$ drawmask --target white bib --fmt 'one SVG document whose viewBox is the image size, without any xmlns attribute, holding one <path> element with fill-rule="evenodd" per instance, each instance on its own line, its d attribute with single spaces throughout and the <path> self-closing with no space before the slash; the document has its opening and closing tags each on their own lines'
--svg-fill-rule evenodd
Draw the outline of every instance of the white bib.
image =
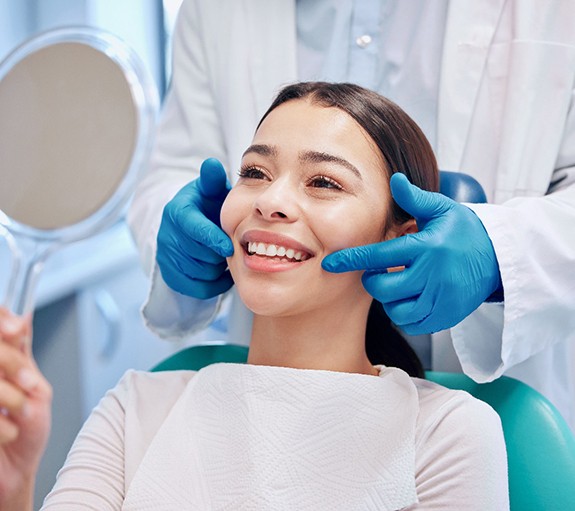
<svg viewBox="0 0 575 511">
<path fill-rule="evenodd" d="M 381 511 L 401 509 L 417 502 L 415 486 L 415 426 L 419 408 L 416 389 L 408 376 L 399 370 L 384 367 L 380 377 L 327 371 L 235 364 L 214 364 L 201 370 L 193 377 L 152 442 L 130 486 L 123 506 L 123 510 L 231 510 L 316 511 L 320 510 Z"/>
</svg>

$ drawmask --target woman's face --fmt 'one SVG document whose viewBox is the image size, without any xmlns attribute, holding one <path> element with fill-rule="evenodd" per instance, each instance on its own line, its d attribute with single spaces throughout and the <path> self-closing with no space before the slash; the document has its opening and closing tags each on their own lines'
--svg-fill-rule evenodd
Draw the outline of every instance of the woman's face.
<svg viewBox="0 0 575 511">
<path fill-rule="evenodd" d="M 228 195 L 221 212 L 221 226 L 234 243 L 234 255 L 228 259 L 229 267 L 242 300 L 256 314 L 268 316 L 284 316 L 333 307 L 337 302 L 349 307 L 356 305 L 358 300 L 371 300 L 361 285 L 361 272 L 338 274 L 327 273 L 321 267 L 322 258 L 339 249 L 379 242 L 383 237 L 391 198 L 383 160 L 374 143 L 360 126 L 346 113 L 336 108 L 325 108 L 303 99 L 288 101 L 271 112 L 258 129 L 251 145 L 243 155 L 239 181 Z"/>
</svg>

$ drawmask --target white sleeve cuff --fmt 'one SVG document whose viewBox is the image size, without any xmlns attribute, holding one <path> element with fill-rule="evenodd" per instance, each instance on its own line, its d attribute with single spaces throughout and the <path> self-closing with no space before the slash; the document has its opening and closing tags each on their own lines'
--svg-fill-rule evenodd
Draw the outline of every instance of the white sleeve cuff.
<svg viewBox="0 0 575 511">
<path fill-rule="evenodd" d="M 480 384 L 491 381 L 502 375 L 507 368 L 504 358 L 502 341 L 504 319 L 503 321 L 504 305 L 499 303 L 484 303 L 477 310 L 457 325 L 451 329 L 451 334 L 453 345 L 464 373 Z"/>
<path fill-rule="evenodd" d="M 167 286 L 162 277 L 157 264 L 155 264 L 152 272 L 150 293 L 147 300 L 142 309 L 142 313 L 146 326 L 153 332 L 164 339 L 180 340 L 208 327 L 220 310 L 222 300 L 222 296 L 204 300 L 197 299 L 176 292 Z"/>
</svg>

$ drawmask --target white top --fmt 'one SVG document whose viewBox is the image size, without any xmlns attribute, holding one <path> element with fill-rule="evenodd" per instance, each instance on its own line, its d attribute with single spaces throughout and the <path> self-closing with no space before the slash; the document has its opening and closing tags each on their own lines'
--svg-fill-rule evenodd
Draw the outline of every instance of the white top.
<svg viewBox="0 0 575 511">
<path fill-rule="evenodd" d="M 237 364 L 214 364 L 198 372 L 184 371 L 157 373 L 129 371 L 116 388 L 104 397 L 81 431 L 42 509 L 59 511 L 83 509 L 112 510 L 295 510 L 368 510 L 423 509 L 497 511 L 508 509 L 506 454 L 499 417 L 489 406 L 462 391 L 449 390 L 433 383 L 408 377 L 402 370 L 382 367 L 379 378 L 356 374 Z"/>
</svg>

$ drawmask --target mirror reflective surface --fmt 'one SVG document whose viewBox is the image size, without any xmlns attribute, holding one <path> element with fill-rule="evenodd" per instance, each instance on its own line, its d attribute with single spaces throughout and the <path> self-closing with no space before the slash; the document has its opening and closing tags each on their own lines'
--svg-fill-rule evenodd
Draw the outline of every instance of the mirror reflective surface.
<svg viewBox="0 0 575 511">
<path fill-rule="evenodd" d="M 45 258 L 58 246 L 90 236 L 109 226 L 119 218 L 139 178 L 150 147 L 158 101 L 154 83 L 136 54 L 120 40 L 109 34 L 87 28 L 67 28 L 48 32 L 34 38 L 19 47 L 0 64 L 0 226 L 0 234 L 6 238 L 13 254 L 13 267 L 5 304 L 17 314 L 31 309 L 34 284 Z"/>
<path fill-rule="evenodd" d="M 0 190 L 0 209 L 13 220 L 39 229 L 53 229 L 78 223 L 99 209 L 112 195 L 128 170 L 137 135 L 137 116 L 130 89 L 119 66 L 97 50 L 81 43 L 59 43 L 38 50 L 16 64 L 0 82 L 0 153 L 2 157 L 2 186 Z M 77 69 L 76 74 L 69 73 L 69 69 Z"/>
</svg>

